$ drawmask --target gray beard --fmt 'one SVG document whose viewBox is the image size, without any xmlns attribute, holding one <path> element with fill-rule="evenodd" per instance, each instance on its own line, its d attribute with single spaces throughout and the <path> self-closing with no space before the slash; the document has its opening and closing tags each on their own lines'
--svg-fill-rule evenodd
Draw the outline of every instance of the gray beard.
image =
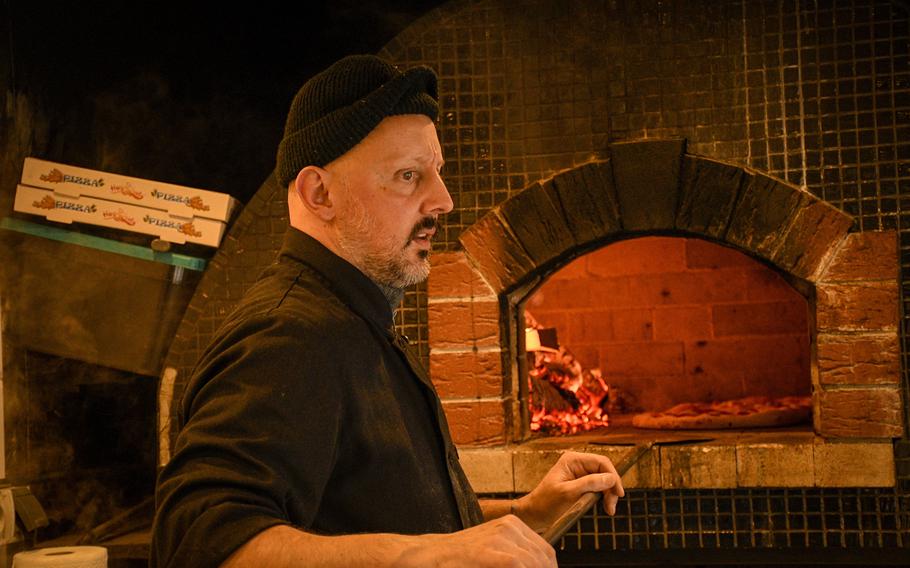
<svg viewBox="0 0 910 568">
<path fill-rule="evenodd" d="M 374 282 L 380 289 L 382 293 L 386 298 L 393 313 L 395 312 L 402 301 L 405 292 L 403 288 L 394 287 L 374 281 Z"/>
</svg>

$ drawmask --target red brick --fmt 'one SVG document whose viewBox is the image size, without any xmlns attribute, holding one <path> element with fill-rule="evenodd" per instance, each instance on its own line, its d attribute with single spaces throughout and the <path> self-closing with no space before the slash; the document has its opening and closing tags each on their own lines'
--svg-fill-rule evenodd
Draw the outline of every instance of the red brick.
<svg viewBox="0 0 910 568">
<path fill-rule="evenodd" d="M 621 309 L 611 311 L 612 319 L 612 337 L 618 341 L 634 341 L 651 340 L 653 336 L 653 318 L 651 309 Z"/>
<path fill-rule="evenodd" d="M 686 239 L 686 256 L 688 269 L 710 269 L 744 267 L 754 267 L 759 263 L 747 255 L 733 248 L 700 239 Z"/>
<path fill-rule="evenodd" d="M 809 349 L 806 345 L 804 361 L 797 365 L 778 365 L 742 367 L 742 384 L 746 395 L 773 396 L 808 396 L 811 392 L 811 380 L 809 366 Z"/>
<path fill-rule="evenodd" d="M 544 283 L 533 295 L 528 303 L 549 309 L 587 308 L 591 305 L 591 288 L 589 279 L 574 279 L 572 280 L 550 280 Z"/>
<path fill-rule="evenodd" d="M 884 279 L 897 279 L 899 274 L 897 235 L 892 231 L 884 232 L 869 232 L 848 234 L 843 245 L 830 265 L 822 276 L 821 281 L 854 281 Z"/>
<path fill-rule="evenodd" d="M 582 338 L 583 329 L 580 320 L 580 312 L 566 312 L 564 322 L 560 325 L 548 326 L 555 327 L 557 331 L 557 339 L 561 345 L 573 346 L 582 343 L 588 342 Z"/>
<path fill-rule="evenodd" d="M 587 269 L 593 276 L 608 276 L 647 274 L 684 271 L 686 266 L 685 239 L 670 237 L 642 237 L 624 241 L 602 248 L 587 255 Z"/>
<path fill-rule="evenodd" d="M 436 302 L 428 304 L 428 323 L 429 343 L 431 348 L 469 348 L 475 346 L 498 346 L 500 341 L 499 332 L 499 307 L 497 302 L 490 301 L 467 302 L 463 301 L 454 301 L 450 302 Z"/>
<path fill-rule="evenodd" d="M 805 300 L 794 302 L 746 303 L 717 305 L 713 307 L 713 320 L 714 332 L 716 337 L 802 333 L 808 334 L 808 307 Z"/>
<path fill-rule="evenodd" d="M 807 361 L 806 365 L 783 365 L 775 364 L 764 366 L 709 367 L 705 368 L 700 365 L 689 368 L 692 393 L 690 399 L 700 401 L 725 400 L 739 398 L 746 396 L 806 396 L 812 390 Z"/>
<path fill-rule="evenodd" d="M 599 307 L 609 308 L 610 307 L 629 307 L 631 304 L 631 288 L 637 280 L 632 277 L 619 277 L 615 278 L 592 278 L 588 280 L 589 284 L 588 287 L 590 301 Z"/>
<path fill-rule="evenodd" d="M 742 301 L 745 297 L 744 286 L 744 276 L 741 270 L 724 269 L 718 270 L 693 271 L 673 274 L 643 275 L 638 280 L 638 285 L 630 286 L 630 306 L 671 305 L 698 304 L 720 302 Z"/>
<path fill-rule="evenodd" d="M 576 259 L 558 270 L 549 277 L 552 280 L 567 280 L 590 277 L 587 271 L 587 260 L 585 255 Z"/>
<path fill-rule="evenodd" d="M 653 307 L 658 305 L 671 303 L 671 288 L 669 284 L 670 279 L 665 275 L 646 275 L 648 276 L 630 277 L 626 277 L 628 291 L 626 296 L 623 300 L 617 307 Z"/>
<path fill-rule="evenodd" d="M 599 349 L 597 344 L 569 344 L 564 342 L 560 343 L 567 348 L 575 357 L 578 362 L 586 369 L 596 368 L 600 367 Z"/>
<path fill-rule="evenodd" d="M 536 320 L 539 325 L 549 328 L 556 328 L 560 334 L 564 333 L 568 328 L 568 322 L 573 315 L 573 312 L 563 311 L 540 311 L 533 308 L 529 309 L 526 305 L 525 311 L 530 314 Z"/>
<path fill-rule="evenodd" d="M 528 274 L 534 270 L 537 266 L 507 226 L 503 218 L 499 207 L 495 207 L 460 234 L 459 239 L 466 253 L 478 267 L 479 271 L 497 294 L 517 283 Z"/>
<path fill-rule="evenodd" d="M 855 284 L 822 284 L 817 286 L 817 321 L 819 330 L 895 330 L 898 322 L 898 287 L 896 282 L 859 282 Z"/>
<path fill-rule="evenodd" d="M 786 300 L 794 301 L 805 298 L 780 275 L 772 269 L 762 266 L 744 271 L 746 291 L 746 299 L 752 301 L 763 301 Z"/>
<path fill-rule="evenodd" d="M 431 378 L 441 398 L 460 398 L 498 396 L 502 394 L 503 376 L 500 352 L 441 353 L 431 352 L 429 357 Z"/>
<path fill-rule="evenodd" d="M 686 344 L 686 360 L 687 372 L 691 374 L 704 373 L 714 376 L 723 376 L 731 372 L 742 377 L 741 369 L 751 367 L 763 367 L 771 369 L 804 365 L 808 358 L 808 335 L 795 336 L 763 336 L 748 338 L 729 338 L 700 341 Z"/>
<path fill-rule="evenodd" d="M 693 401 L 707 402 L 740 398 L 748 394 L 744 386 L 740 369 L 730 369 L 719 373 L 711 372 L 689 373 L 686 378 L 690 391 L 686 398 L 678 400 L 678 402 Z"/>
<path fill-rule="evenodd" d="M 840 244 L 854 221 L 851 217 L 827 202 L 814 198 L 808 198 L 801 203 L 790 228 L 782 242 L 771 257 L 773 263 L 789 273 L 799 277 L 816 281 L 820 267 Z"/>
<path fill-rule="evenodd" d="M 442 403 L 450 429 L 453 442 L 460 446 L 477 446 L 501 444 L 505 442 L 505 433 L 504 406 L 502 402 L 496 401 L 481 401 L 465 403 Z"/>
<path fill-rule="evenodd" d="M 592 310 L 588 311 L 578 312 L 568 323 L 568 332 L 565 337 L 561 342 L 571 345 L 571 342 L 603 342 L 613 340 L 613 335 L 612 312 L 605 310 Z"/>
<path fill-rule="evenodd" d="M 690 340 L 712 338 L 711 310 L 706 306 L 680 307 L 662 307 L 654 308 L 654 340 Z"/>
<path fill-rule="evenodd" d="M 427 285 L 428 298 L 451 297 L 474 297 L 493 296 L 494 292 L 470 265 L 463 252 L 441 252 L 431 254 L 431 270 Z"/>
<path fill-rule="evenodd" d="M 673 375 L 684 375 L 683 343 L 679 342 L 636 342 L 634 343 L 617 343 L 605 345 L 601 352 L 601 362 L 604 373 L 607 377 L 614 375 L 630 376 Z"/>
<path fill-rule="evenodd" d="M 681 402 L 701 401 L 701 398 L 694 397 L 691 379 L 683 375 L 666 376 L 618 377 L 607 381 L 612 388 L 617 387 L 633 397 L 638 406 L 645 411 L 662 411 Z"/>
<path fill-rule="evenodd" d="M 887 337 L 819 334 L 817 351 L 819 375 L 819 381 L 822 385 L 835 384 L 860 385 L 865 384 L 898 384 L 900 379 L 900 351 L 897 333 Z"/>
<path fill-rule="evenodd" d="M 891 438 L 900 437 L 903 432 L 903 415 L 899 388 L 888 388 L 851 389 L 835 390 L 821 389 L 818 396 L 819 412 L 818 432 L 822 435 L 836 437 Z"/>
</svg>

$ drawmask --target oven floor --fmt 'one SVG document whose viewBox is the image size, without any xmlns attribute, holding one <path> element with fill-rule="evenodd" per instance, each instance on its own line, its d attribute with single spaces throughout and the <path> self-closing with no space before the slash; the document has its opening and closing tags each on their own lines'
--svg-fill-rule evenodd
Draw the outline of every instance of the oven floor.
<svg viewBox="0 0 910 568">
<path fill-rule="evenodd" d="M 546 447 L 589 444 L 606 445 L 627 445 L 645 443 L 650 441 L 671 442 L 680 442 L 693 439 L 731 443 L 740 442 L 804 442 L 811 443 L 815 436 L 811 424 L 805 424 L 781 427 L 766 428 L 709 430 L 663 430 L 639 428 L 632 426 L 632 414 L 626 415 L 610 415 L 610 426 L 572 435 L 562 436 L 534 436 L 528 443 L 534 446 Z"/>
</svg>

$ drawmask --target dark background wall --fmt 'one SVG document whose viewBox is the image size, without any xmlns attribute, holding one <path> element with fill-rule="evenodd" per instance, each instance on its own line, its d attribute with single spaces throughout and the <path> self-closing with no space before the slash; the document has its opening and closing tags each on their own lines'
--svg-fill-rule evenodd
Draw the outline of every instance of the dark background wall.
<svg viewBox="0 0 910 568">
<path fill-rule="evenodd" d="M 359 1 L 349 0 L 297 3 L 152 2 L 5 0 L 0 7 L 0 92 L 8 98 L 0 113 L 5 127 L 30 122 L 35 130 L 32 151 L 45 159 L 230 193 L 245 202 L 271 171 L 286 112 L 293 95 L 306 78 L 347 53 L 374 53 L 402 28 L 439 1 Z M 5 144 L 15 144 L 14 130 L 7 130 Z M 5 172 L 2 193 L 11 191 Z"/>
<path fill-rule="evenodd" d="M 246 203 L 272 170 L 288 104 L 307 77 L 345 54 L 376 51 L 434 3 L 426 1 L 340 1 L 295 3 L 154 2 L 6 0 L 0 3 L 0 218 L 11 216 L 52 227 L 36 217 L 12 213 L 12 200 L 25 156 L 229 193 Z M 0 292 L 7 483 L 30 486 L 50 516 L 50 526 L 39 532 L 42 539 L 88 530 L 151 494 L 156 468 L 156 390 L 162 360 L 200 275 L 189 270 L 179 275 L 169 266 L 0 229 Z M 147 247 L 150 237 L 87 226 L 56 227 Z M 204 247 L 175 247 L 174 251 L 210 258 L 215 251 Z"/>
</svg>

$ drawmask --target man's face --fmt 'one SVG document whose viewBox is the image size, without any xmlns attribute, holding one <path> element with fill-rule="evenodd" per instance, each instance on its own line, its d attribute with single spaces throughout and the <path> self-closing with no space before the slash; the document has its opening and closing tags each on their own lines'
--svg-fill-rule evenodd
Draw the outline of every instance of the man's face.
<svg viewBox="0 0 910 568">
<path fill-rule="evenodd" d="M 334 220 L 335 240 L 342 255 L 377 283 L 392 288 L 401 289 L 425 280 L 429 272 L 429 254 L 438 216 L 452 210 L 453 203 L 439 174 L 443 161 L 434 123 L 422 114 L 386 117 L 359 145 L 324 168 L 331 173 L 330 196 L 338 211 Z"/>
</svg>

